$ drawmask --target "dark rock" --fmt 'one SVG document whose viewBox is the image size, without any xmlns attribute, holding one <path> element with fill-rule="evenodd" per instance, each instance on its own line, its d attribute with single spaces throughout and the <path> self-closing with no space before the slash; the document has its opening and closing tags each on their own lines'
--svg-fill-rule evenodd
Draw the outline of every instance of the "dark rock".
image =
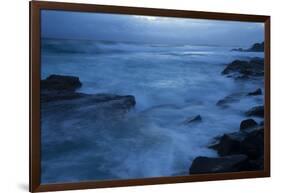
<svg viewBox="0 0 281 193">
<path fill-rule="evenodd" d="M 46 79 L 41 81 L 41 103 L 61 101 L 72 101 L 68 103 L 75 104 L 84 105 L 82 104 L 89 105 L 97 105 L 102 106 L 103 109 L 118 110 L 127 110 L 135 106 L 136 102 L 135 97 L 131 95 L 127 95 L 123 96 L 111 94 L 87 94 L 75 92 L 75 88 L 76 89 L 82 86 L 82 85 L 78 77 L 70 76 L 55 75 L 51 75 Z"/>
<path fill-rule="evenodd" d="M 105 110 L 105 108 L 116 109 L 129 109 L 135 106 L 136 102 L 135 97 L 131 95 L 127 95 L 123 96 L 110 94 L 91 94 L 93 95 L 88 94 L 72 92 L 64 92 L 56 93 L 52 92 L 52 93 L 45 94 L 41 94 L 41 102 L 52 102 L 59 101 L 72 100 L 73 104 L 79 102 L 80 105 L 102 105 Z M 80 100 L 78 101 L 75 100 Z"/>
<path fill-rule="evenodd" d="M 238 99 L 233 98 L 229 97 L 225 97 L 225 98 L 219 100 L 216 104 L 218 106 L 224 107 L 228 107 L 230 102 L 231 103 L 238 101 Z"/>
<path fill-rule="evenodd" d="M 221 137 L 220 138 L 217 143 L 209 147 L 216 150 L 220 156 L 224 156 L 238 154 L 244 154 L 248 156 L 249 158 L 254 159 L 258 159 L 256 158 L 263 155 L 264 139 L 264 130 L 263 128 L 259 128 L 248 132 L 238 132 L 230 134 L 226 134 Z"/>
<path fill-rule="evenodd" d="M 264 121 L 261 121 L 260 124 L 260 126 L 264 126 Z"/>
<path fill-rule="evenodd" d="M 245 113 L 247 116 L 251 116 L 264 117 L 264 106 L 258 106 L 254 107 L 250 109 Z"/>
<path fill-rule="evenodd" d="M 81 93 L 74 92 L 68 91 L 64 92 L 41 92 L 41 99 L 40 97 L 41 102 L 48 102 L 64 100 L 68 100 L 77 99 L 82 97 L 89 96 L 89 95 Z"/>
<path fill-rule="evenodd" d="M 241 131 L 252 128 L 258 125 L 256 121 L 252 119 L 245 119 L 247 120 L 243 120 L 240 125 L 240 131 Z"/>
<path fill-rule="evenodd" d="M 264 52 L 264 42 L 260 43 L 256 43 L 252 45 L 253 46 L 246 51 L 257 52 Z"/>
<path fill-rule="evenodd" d="M 260 43 L 256 43 L 252 45 L 249 49 L 237 48 L 232 49 L 232 51 L 236 51 L 247 52 L 264 52 L 264 42 Z"/>
<path fill-rule="evenodd" d="M 54 119 L 49 119 L 50 121 L 59 122 L 63 124 L 61 117 L 67 117 L 67 121 L 72 119 L 75 121 L 75 125 L 79 126 L 78 122 L 83 121 L 82 124 L 89 125 L 90 128 L 92 124 L 102 127 L 100 128 L 113 128 L 122 128 L 122 124 L 118 126 L 114 124 L 120 124 L 120 121 L 122 121 L 126 115 L 135 105 L 135 98 L 132 96 L 124 96 L 109 94 L 94 94 L 92 95 L 87 95 L 76 98 L 75 99 L 50 101 L 41 103 L 41 112 L 46 115 L 52 115 Z"/>
<path fill-rule="evenodd" d="M 240 127 L 240 132 L 231 133 L 229 134 L 225 134 L 222 136 L 215 138 L 215 141 L 208 147 L 217 151 L 218 155 L 221 156 L 245 155 L 248 157 L 248 161 L 243 170 L 252 171 L 263 170 L 264 166 L 264 127 L 258 127 L 257 122 L 252 119 L 242 120 Z"/>
<path fill-rule="evenodd" d="M 89 102 L 94 103 L 103 103 L 107 104 L 103 107 L 106 107 L 118 109 L 129 109 L 135 106 L 136 103 L 135 98 L 135 97 L 131 95 L 119 96 L 121 95 L 103 94 L 94 94 L 96 95 L 91 95 L 89 99 Z"/>
<path fill-rule="evenodd" d="M 183 123 L 183 124 L 196 123 L 201 122 L 202 121 L 202 117 L 199 115 L 197 115 L 191 118 L 186 119 Z"/>
<path fill-rule="evenodd" d="M 229 64 L 227 66 L 222 72 L 222 74 L 227 75 L 225 74 L 237 73 L 241 74 L 244 78 L 250 76 L 263 76 L 264 74 L 264 60 L 261 58 L 254 58 L 249 61 L 240 60 L 236 60 Z M 238 77 L 237 75 L 236 77 Z"/>
<path fill-rule="evenodd" d="M 217 150 L 218 147 L 220 143 L 220 138 L 221 140 L 222 136 L 217 136 L 213 138 L 213 139 L 208 146 L 208 148 Z"/>
<path fill-rule="evenodd" d="M 41 90 L 41 102 L 46 102 L 62 100 L 67 100 L 80 98 L 86 96 L 88 95 L 86 94 L 80 93 L 76 93 L 75 90 L 80 87 L 82 86 L 82 84 L 79 79 L 79 78 L 74 76 L 54 75 L 50 75 L 50 76 L 43 80 L 42 79 L 40 84 Z"/>
<path fill-rule="evenodd" d="M 191 175 L 192 174 L 196 174 L 215 173 L 232 172 L 236 172 L 244 170 L 248 168 L 248 157 L 245 155 L 233 155 L 231 156 L 227 156 L 215 158 L 205 157 L 198 157 L 194 159 L 189 171 Z"/>
<path fill-rule="evenodd" d="M 82 86 L 82 85 L 78 77 L 73 76 L 55 75 L 50 75 L 50 76 L 43 80 L 41 80 L 41 84 L 40 85 L 42 90 L 54 91 L 74 91 L 78 88 Z"/>
<path fill-rule="evenodd" d="M 262 91 L 259 87 L 258 89 L 252 92 L 248 93 L 249 96 L 261 95 L 262 93 Z"/>
<path fill-rule="evenodd" d="M 249 170 L 255 171 L 259 170 L 263 170 L 264 168 L 264 155 L 261 156 L 257 159 L 253 160 L 249 160 Z"/>
<path fill-rule="evenodd" d="M 239 101 L 240 99 L 243 95 L 242 93 L 236 93 L 229 95 L 225 97 L 224 98 L 219 100 L 216 104 L 218 106 L 224 107 L 228 107 L 229 102 L 230 103 L 233 103 Z"/>
<path fill-rule="evenodd" d="M 224 134 L 215 145 L 211 146 L 208 146 L 211 148 L 217 150 L 218 154 L 221 156 L 223 156 L 235 154 L 240 154 L 241 152 L 241 142 L 244 138 L 245 136 L 239 133 L 234 133 L 232 134 Z"/>
<path fill-rule="evenodd" d="M 242 66 L 244 66 L 248 65 L 248 61 L 236 60 L 235 59 L 232 63 L 228 64 L 226 68 L 223 70 L 222 74 L 228 74 L 232 72 L 239 71 Z"/>
<path fill-rule="evenodd" d="M 259 128 L 247 134 L 247 135 L 243 141 L 241 143 L 241 153 L 243 153 L 247 155 L 250 159 L 256 159 L 259 157 L 264 155 L 264 130 L 263 128 Z"/>
</svg>

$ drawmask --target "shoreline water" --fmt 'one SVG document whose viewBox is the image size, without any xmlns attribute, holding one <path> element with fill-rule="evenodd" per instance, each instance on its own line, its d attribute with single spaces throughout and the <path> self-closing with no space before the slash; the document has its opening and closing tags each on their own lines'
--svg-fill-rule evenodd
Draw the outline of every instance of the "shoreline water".
<svg viewBox="0 0 281 193">
<path fill-rule="evenodd" d="M 43 175 L 43 182 L 50 183 L 59 179 L 65 181 L 85 180 L 90 179 L 95 181 L 95 175 L 84 171 L 85 167 L 94 166 L 100 163 L 99 168 L 89 172 L 98 174 L 100 179 L 122 179 L 172 175 L 171 171 L 188 174 L 188 170 L 194 158 L 201 155 L 217 158 L 216 151 L 206 148 L 212 139 L 219 134 L 229 133 L 239 131 L 239 124 L 245 117 L 243 112 L 256 105 L 263 103 L 262 96 L 249 97 L 244 95 L 258 87 L 262 87 L 263 82 L 258 79 L 250 79 L 249 85 L 245 84 L 245 80 L 235 80 L 219 74 L 227 65 L 212 66 L 214 71 L 210 80 L 205 82 L 205 76 L 195 80 L 202 85 L 206 84 L 210 86 L 227 82 L 219 94 L 212 93 L 215 89 L 207 86 L 201 88 L 192 82 L 195 76 L 204 72 L 196 70 L 214 61 L 193 64 L 200 56 L 189 56 L 192 60 L 185 64 L 177 56 L 169 55 L 162 58 L 154 58 L 155 62 L 147 62 L 151 65 L 145 65 L 146 61 L 140 59 L 145 55 L 135 54 L 131 55 L 134 60 L 121 59 L 120 63 L 125 62 L 123 68 L 115 68 L 118 72 L 128 69 L 127 73 L 136 72 L 137 65 L 141 65 L 147 68 L 147 77 L 140 74 L 134 74 L 140 82 L 136 90 L 130 89 L 137 85 L 129 81 L 131 77 L 125 74 L 120 76 L 115 72 L 110 70 L 114 65 L 106 66 L 107 62 L 112 62 L 118 55 L 111 54 L 103 60 L 90 58 L 87 62 L 96 62 L 97 68 L 85 77 L 81 71 L 86 65 L 82 63 L 79 69 L 69 65 L 69 72 L 61 73 L 68 75 L 74 72 L 78 74 L 83 86 L 76 91 L 87 94 L 108 93 L 119 95 L 135 95 L 137 112 L 133 109 L 120 119 L 108 120 L 106 116 L 107 125 L 103 125 L 98 121 L 93 121 L 94 116 L 89 114 L 95 107 L 91 105 L 76 109 L 68 109 L 69 113 L 61 113 L 68 119 L 75 118 L 64 122 L 58 119 L 58 124 L 47 125 L 53 117 L 43 116 L 43 126 L 45 130 L 42 137 L 55 137 L 46 141 L 47 147 L 54 148 L 60 147 L 64 149 L 70 146 L 69 157 L 63 160 L 67 162 L 66 166 L 56 166 L 61 171 L 65 171 L 69 168 L 80 168 L 81 172 L 75 170 L 73 179 L 67 179 L 66 175 L 58 176 L 57 179 L 52 178 L 52 169 L 50 174 Z M 231 100 L 226 108 L 216 106 L 217 101 L 235 92 L 238 87 L 245 93 L 236 100 Z M 43 164 L 47 171 L 57 160 L 54 156 L 57 152 L 53 152 Z M 167 59 L 171 62 L 177 62 L 182 69 L 189 65 L 183 72 L 175 71 L 175 68 L 169 67 L 170 63 L 162 63 Z M 190 120 L 197 115 L 201 115 L 202 122 L 194 122 L 186 125 L 180 124 L 185 120 Z M 57 140 L 55 132 L 59 132 L 66 136 L 66 142 L 61 140 L 62 146 Z M 74 157 L 78 163 L 83 163 L 88 159 L 95 163 L 86 163 L 84 168 L 70 161 Z M 87 153 L 88 148 L 101 150 L 96 157 L 87 154 L 96 152 L 91 151 Z M 114 162 L 107 162 L 106 156 L 116 156 Z M 77 135 L 82 139 L 81 146 L 74 141 Z M 97 77 L 95 84 L 87 81 L 92 77 Z M 125 80 L 120 82 L 110 82 L 110 78 Z M 190 75 L 189 70 L 196 74 L 191 78 L 183 76 Z M 63 107 L 72 107 L 72 103 L 68 101 Z M 81 157 L 75 158 L 74 154 L 82 151 Z M 106 168 L 113 164 L 112 171 L 106 172 Z M 90 138 L 86 135 L 92 135 L 94 142 L 86 141 Z M 59 103 L 49 107 L 59 109 Z M 95 141 L 99 136 L 105 136 L 103 140 Z M 85 134 L 75 132 L 84 128 Z M 182 75 L 183 79 L 176 79 L 175 75 Z M 63 66 L 53 71 L 62 72 Z M 155 91 L 151 93 L 145 92 L 148 88 Z M 121 148 L 131 146 L 126 152 Z M 207 113 L 206 108 L 212 109 L 212 113 Z M 115 131 L 108 129 L 114 124 Z M 162 77 L 171 80 L 162 82 Z M 83 116 L 88 118 L 82 124 Z M 59 131 L 49 131 L 56 127 Z M 176 160 L 177 156 L 181 155 L 182 159 Z M 49 146 L 53 141 L 58 144 Z M 186 61 L 185 55 L 179 55 Z M 50 56 L 42 60 L 47 62 Z M 144 155 L 148 157 L 146 159 L 139 157 Z M 105 74 L 109 79 L 102 79 Z M 195 98 L 202 95 L 201 100 Z M 194 153 L 191 157 L 187 152 Z M 199 93 L 204 89 L 204 95 Z M 215 119 L 221 126 L 216 125 Z M 155 78 L 160 80 L 152 82 Z M 112 120 L 112 125 L 107 122 Z M 88 130 L 83 127 L 88 125 Z M 159 167 L 160 162 L 164 167 Z M 164 72 L 160 72 L 161 66 Z M 100 71 L 103 67 L 106 71 Z M 103 151 L 109 153 L 103 155 Z M 140 165 L 144 168 L 136 168 Z M 148 169 L 154 166 L 154 170 Z M 150 67 L 155 64 L 155 68 Z M 165 71 L 170 72 L 165 75 Z M 68 127 L 78 127 L 70 129 Z M 206 132 L 209 128 L 213 129 Z M 43 78 L 47 77 L 46 73 Z M 151 101 L 155 101 L 154 105 Z M 66 61 L 61 61 L 60 64 Z"/>
</svg>

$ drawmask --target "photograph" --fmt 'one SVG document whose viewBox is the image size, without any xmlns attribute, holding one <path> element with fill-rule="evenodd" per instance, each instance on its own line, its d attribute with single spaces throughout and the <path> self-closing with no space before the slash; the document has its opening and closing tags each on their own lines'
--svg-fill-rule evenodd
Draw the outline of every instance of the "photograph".
<svg viewBox="0 0 281 193">
<path fill-rule="evenodd" d="M 264 170 L 264 128 L 265 80 L 264 76 L 265 46 L 265 23 L 252 21 L 234 21 L 226 20 L 126 14 L 44 9 L 40 9 L 40 183 L 46 184 L 107 181 L 214 174 Z"/>
</svg>

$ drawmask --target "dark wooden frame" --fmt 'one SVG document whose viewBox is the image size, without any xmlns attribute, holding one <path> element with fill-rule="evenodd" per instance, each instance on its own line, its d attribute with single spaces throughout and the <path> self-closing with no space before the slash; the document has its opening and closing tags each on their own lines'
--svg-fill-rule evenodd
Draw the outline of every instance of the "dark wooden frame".
<svg viewBox="0 0 281 193">
<path fill-rule="evenodd" d="M 218 180 L 237 179 L 247 178 L 270 177 L 270 16 L 221 13 L 176 10 L 143 8 L 99 5 L 66 3 L 31 1 L 30 4 L 30 102 L 30 170 L 30 191 L 35 192 L 52 191 L 97 188 L 113 187 L 160 184 L 189 182 Z M 263 171 L 210 174 L 184 176 L 168 177 L 162 177 L 138 179 L 103 181 L 95 182 L 91 181 L 87 182 L 68 183 L 58 184 L 41 184 L 40 181 L 40 99 L 40 9 L 76 11 L 87 12 L 113 13 L 158 16 L 162 16 L 186 18 L 209 19 L 234 21 L 263 22 L 265 25 L 265 118 L 265 131 L 264 142 L 265 146 L 264 167 Z"/>
</svg>

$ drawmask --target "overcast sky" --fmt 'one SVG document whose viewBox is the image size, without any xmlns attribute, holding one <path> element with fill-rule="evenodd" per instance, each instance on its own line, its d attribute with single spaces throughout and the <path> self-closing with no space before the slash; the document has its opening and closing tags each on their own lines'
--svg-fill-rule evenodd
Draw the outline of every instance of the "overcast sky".
<svg viewBox="0 0 281 193">
<path fill-rule="evenodd" d="M 264 27 L 263 23 L 240 22 L 194 19 L 159 17 L 141 16 L 114 14 L 92 13 L 46 10 L 42 10 L 41 15 L 41 29 L 42 37 L 47 38 L 80 39 L 107 40 L 112 41 L 128 41 L 152 43 L 199 44 L 228 45 L 234 45 L 248 46 L 254 43 L 264 41 Z"/>
</svg>

